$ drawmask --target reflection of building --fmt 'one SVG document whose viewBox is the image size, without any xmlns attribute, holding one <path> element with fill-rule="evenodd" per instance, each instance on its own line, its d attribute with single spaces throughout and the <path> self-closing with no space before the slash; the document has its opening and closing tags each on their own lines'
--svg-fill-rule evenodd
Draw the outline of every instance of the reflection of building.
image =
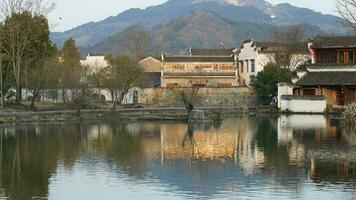
<svg viewBox="0 0 356 200">
<path fill-rule="evenodd" d="M 310 176 L 311 179 L 316 182 L 326 181 L 345 180 L 352 179 L 356 180 L 356 149 L 348 145 L 353 143 L 352 138 L 356 132 L 350 133 L 352 134 L 343 133 L 337 128 L 332 126 L 329 120 L 324 115 L 292 115 L 290 116 L 281 116 L 278 120 L 278 144 L 281 146 L 288 146 L 288 155 L 289 163 L 299 165 L 305 165 L 305 162 L 311 163 Z"/>
<path fill-rule="evenodd" d="M 173 159 L 177 158 L 190 159 L 209 159 L 228 158 L 233 159 L 236 147 L 236 134 L 233 128 L 228 129 L 221 133 L 219 129 L 201 130 L 188 130 L 188 124 L 163 124 L 161 127 L 162 153 L 163 153 L 162 157 L 165 159 Z"/>
<path fill-rule="evenodd" d="M 253 140 L 254 138 L 254 129 L 248 125 L 250 121 L 247 119 L 241 119 L 240 123 L 235 123 L 234 120 L 227 120 L 222 123 L 221 127 L 217 128 L 213 127 L 206 129 L 210 126 L 199 126 L 204 128 L 189 130 L 188 124 L 161 124 L 161 131 L 162 159 L 166 160 L 177 159 L 201 159 L 206 160 L 225 159 L 229 159 L 233 160 L 241 166 L 245 173 L 249 174 L 253 174 L 257 168 L 262 167 L 265 160 L 263 152 L 255 147 Z"/>
<path fill-rule="evenodd" d="M 356 161 L 351 161 L 351 162 L 346 159 L 344 160 L 332 160 L 335 158 L 331 158 L 328 160 L 316 159 L 312 159 L 311 162 L 310 179 L 316 182 L 324 182 L 322 181 L 335 182 L 336 180 L 345 181 L 356 181 Z"/>
<path fill-rule="evenodd" d="M 289 158 L 289 162 L 293 164 L 297 164 L 299 165 L 304 163 L 306 159 L 306 154 L 307 152 L 303 143 L 299 141 L 300 137 L 311 137 L 314 139 L 321 138 L 321 134 L 326 133 L 327 127 L 327 120 L 325 116 L 321 115 L 291 115 L 287 116 L 283 115 L 278 118 L 278 144 L 281 146 L 289 146 L 289 150 L 288 152 Z"/>
</svg>

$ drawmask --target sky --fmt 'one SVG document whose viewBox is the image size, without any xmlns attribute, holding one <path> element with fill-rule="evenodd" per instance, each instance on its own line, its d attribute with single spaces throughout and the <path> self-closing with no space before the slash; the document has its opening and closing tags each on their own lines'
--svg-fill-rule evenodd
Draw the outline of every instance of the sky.
<svg viewBox="0 0 356 200">
<path fill-rule="evenodd" d="M 110 16 L 115 16 L 124 11 L 130 8 L 145 8 L 149 6 L 158 5 L 168 0 L 55 0 L 56 4 L 56 9 L 50 14 L 49 18 L 51 26 L 51 31 L 63 31 L 68 30 L 77 26 L 93 21 L 99 21 L 104 19 Z M 324 13 L 333 14 L 333 8 L 335 4 L 335 0 L 266 0 L 272 4 L 283 3 L 289 3 L 296 6 L 301 7 L 305 7 L 313 9 Z"/>
</svg>

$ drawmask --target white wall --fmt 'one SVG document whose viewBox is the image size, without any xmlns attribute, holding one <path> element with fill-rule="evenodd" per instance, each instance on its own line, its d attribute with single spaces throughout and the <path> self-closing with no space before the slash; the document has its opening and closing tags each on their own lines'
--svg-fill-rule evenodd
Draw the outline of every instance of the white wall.
<svg viewBox="0 0 356 200">
<path fill-rule="evenodd" d="M 85 60 L 82 60 L 80 61 L 82 65 L 88 67 L 88 73 L 91 74 L 95 73 L 100 69 L 108 66 L 108 64 L 106 60 L 105 61 L 105 56 L 94 56 L 88 55 Z"/>
<path fill-rule="evenodd" d="M 281 96 L 284 95 L 293 95 L 293 87 L 288 84 L 284 83 L 279 83 L 278 86 L 278 108 L 281 109 Z"/>
<path fill-rule="evenodd" d="M 45 90 L 40 92 L 40 101 L 45 102 L 54 102 L 59 103 L 63 102 L 62 94 L 62 90 Z M 110 102 L 112 102 L 112 98 L 110 93 L 108 90 L 102 89 L 91 89 L 91 93 L 92 95 L 96 94 L 101 95 L 105 97 L 105 101 Z M 138 90 L 138 95 L 140 90 L 139 88 L 132 88 L 125 96 L 122 103 L 125 104 L 133 104 L 133 100 L 134 92 Z M 33 96 L 31 91 L 26 89 L 22 89 L 22 100 L 25 101 L 29 98 Z M 69 100 L 73 99 L 73 95 L 72 90 L 67 90 L 67 95 Z"/>
<path fill-rule="evenodd" d="M 281 102 L 281 110 L 285 112 L 288 111 L 288 112 L 299 113 L 323 113 L 325 112 L 327 107 L 326 100 L 286 100 L 282 99 Z"/>
<path fill-rule="evenodd" d="M 258 72 L 263 71 L 265 65 L 271 62 L 275 61 L 273 53 L 268 53 L 258 52 L 253 42 L 253 40 L 249 41 L 251 42 L 244 43 L 242 47 L 238 56 L 239 56 L 239 61 L 244 61 L 244 68 L 243 73 L 241 73 L 241 69 L 239 69 L 242 80 L 245 80 L 246 85 L 250 85 L 251 80 L 250 77 L 254 75 L 255 76 L 257 76 Z M 291 70 L 296 70 L 298 66 L 305 63 L 307 61 L 311 59 L 311 55 L 307 54 L 296 54 L 292 56 L 291 63 L 291 67 L 290 65 Z M 250 62 L 252 59 L 255 60 L 255 72 L 251 72 L 251 62 Z M 247 73 L 246 66 L 246 60 L 250 61 L 248 65 L 249 69 Z"/>
</svg>

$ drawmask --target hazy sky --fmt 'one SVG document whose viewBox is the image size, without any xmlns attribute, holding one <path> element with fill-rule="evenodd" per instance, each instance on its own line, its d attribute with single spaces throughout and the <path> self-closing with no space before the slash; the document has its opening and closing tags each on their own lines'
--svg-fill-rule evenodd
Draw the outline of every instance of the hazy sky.
<svg viewBox="0 0 356 200">
<path fill-rule="evenodd" d="M 117 14 L 130 8 L 144 8 L 148 6 L 160 4 L 168 0 L 55 0 L 57 5 L 55 10 L 50 16 L 50 22 L 52 25 L 54 31 L 62 31 L 67 30 L 82 24 L 93 21 L 99 21 L 111 16 L 117 15 Z M 333 13 L 333 8 L 335 4 L 335 0 L 266 0 L 273 4 L 286 2 L 299 7 L 307 7 L 325 13 Z"/>
</svg>

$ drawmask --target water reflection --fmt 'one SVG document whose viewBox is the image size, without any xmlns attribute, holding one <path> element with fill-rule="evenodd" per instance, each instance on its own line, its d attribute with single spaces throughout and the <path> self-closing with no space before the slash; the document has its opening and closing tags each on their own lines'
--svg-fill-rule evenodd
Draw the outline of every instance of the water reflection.
<svg viewBox="0 0 356 200">
<path fill-rule="evenodd" d="M 49 197 L 49 199 L 94 199 L 107 197 L 103 199 L 131 198 L 138 199 L 145 197 L 149 199 L 166 198 L 236 198 L 240 197 L 273 199 L 278 198 L 312 198 L 316 197 L 337 198 L 348 198 L 356 194 L 356 127 L 341 128 L 332 125 L 326 117 L 314 115 L 310 116 L 292 116 L 227 119 L 219 122 L 190 124 L 169 122 L 108 123 L 50 124 L 16 124 L 1 127 L 0 161 L 0 197 L 9 197 L 13 199 L 31 199 L 35 197 Z"/>
</svg>

